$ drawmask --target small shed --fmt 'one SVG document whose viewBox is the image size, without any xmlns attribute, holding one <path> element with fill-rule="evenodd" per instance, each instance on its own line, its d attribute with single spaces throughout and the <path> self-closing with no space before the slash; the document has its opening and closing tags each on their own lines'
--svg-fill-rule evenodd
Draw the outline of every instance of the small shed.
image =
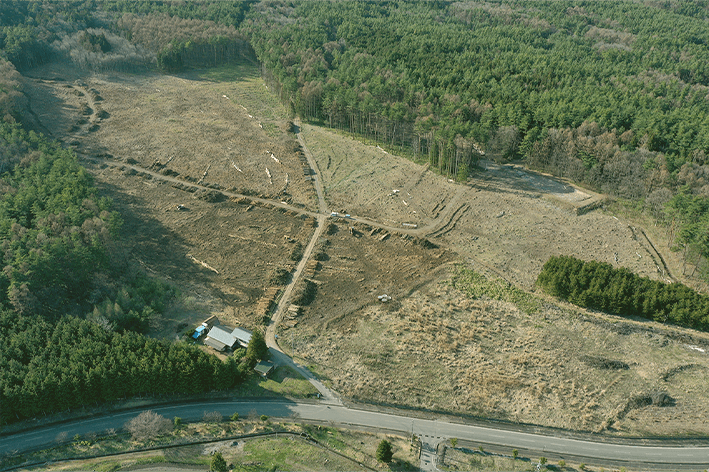
<svg viewBox="0 0 709 472">
<path fill-rule="evenodd" d="M 272 362 L 268 361 L 261 361 L 255 366 L 254 370 L 262 376 L 264 377 L 268 377 L 268 376 L 274 369 L 274 365 Z"/>
<path fill-rule="evenodd" d="M 216 351 L 221 352 L 225 351 L 227 346 L 219 341 L 208 337 L 203 340 L 204 344 L 209 346 L 216 350 Z"/>
</svg>

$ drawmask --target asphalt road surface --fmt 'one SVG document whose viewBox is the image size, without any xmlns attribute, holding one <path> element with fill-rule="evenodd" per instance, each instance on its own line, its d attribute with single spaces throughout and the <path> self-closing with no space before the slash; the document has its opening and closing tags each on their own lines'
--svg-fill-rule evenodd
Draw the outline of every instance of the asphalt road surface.
<svg viewBox="0 0 709 472">
<path fill-rule="evenodd" d="M 288 418 L 320 421 L 342 426 L 364 427 L 406 435 L 414 434 L 420 437 L 424 446 L 421 466 L 426 470 L 435 470 L 435 445 L 449 438 L 481 443 L 511 450 L 515 448 L 563 457 L 586 458 L 588 463 L 596 460 L 605 463 L 633 464 L 640 467 L 670 469 L 691 467 L 696 470 L 709 468 L 709 447 L 673 447 L 645 446 L 596 442 L 454 423 L 443 420 L 418 419 L 399 415 L 360 410 L 343 406 L 337 397 L 302 367 L 294 364 L 290 358 L 281 352 L 275 338 L 275 329 L 285 308 L 295 281 L 297 281 L 326 223 L 327 207 L 318 175 L 316 183 L 319 207 L 319 213 L 305 212 L 274 201 L 266 203 L 307 214 L 318 219 L 318 225 L 307 247 L 306 252 L 267 332 L 267 342 L 277 363 L 291 365 L 315 385 L 323 396 L 324 402 L 314 403 L 287 401 L 258 402 L 242 401 L 208 403 L 195 403 L 152 408 L 156 412 L 168 418 L 179 417 L 188 421 L 201 419 L 204 413 L 217 411 L 227 418 L 236 412 L 243 417 L 254 413 L 276 418 Z M 138 415 L 141 411 L 130 411 L 97 418 L 64 423 L 34 430 L 0 437 L 0 456 L 47 447 L 56 442 L 57 438 L 105 432 L 111 429 L 120 430 L 127 421 Z M 419 234 L 432 229 L 424 228 L 416 230 L 397 230 L 404 233 Z M 299 135 L 312 169 L 318 169 Z M 136 169 L 163 179 L 173 179 L 141 168 Z M 367 224 L 386 228 L 386 226 L 366 220 Z M 451 212 L 456 205 L 450 204 L 447 210 Z M 442 222 L 439 218 L 434 227 Z M 222 192 L 230 196 L 239 195 Z"/>
<path fill-rule="evenodd" d="M 277 401 L 271 402 L 234 401 L 181 405 L 153 408 L 154 411 L 168 418 L 180 417 L 186 420 L 198 420 L 207 412 L 217 411 L 226 417 L 236 412 L 243 417 L 251 414 L 266 415 L 270 417 L 323 421 L 346 426 L 374 428 L 406 435 L 411 434 L 436 438 L 455 438 L 512 448 L 521 448 L 563 456 L 564 454 L 613 462 L 664 465 L 668 468 L 675 465 L 694 466 L 698 469 L 709 468 L 709 447 L 664 447 L 612 444 L 546 436 L 514 431 L 499 430 L 485 427 L 451 423 L 444 420 L 419 419 L 391 414 L 360 410 L 330 404 Z M 60 434 L 65 437 L 104 432 L 112 428 L 119 429 L 128 421 L 138 415 L 141 411 L 131 411 L 98 418 L 56 425 L 0 438 L 0 454 L 36 449 L 52 444 Z"/>
</svg>

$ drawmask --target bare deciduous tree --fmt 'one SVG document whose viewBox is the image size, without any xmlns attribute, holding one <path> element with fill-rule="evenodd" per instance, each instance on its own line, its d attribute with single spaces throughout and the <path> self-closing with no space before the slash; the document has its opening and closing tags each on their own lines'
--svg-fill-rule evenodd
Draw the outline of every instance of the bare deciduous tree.
<svg viewBox="0 0 709 472">
<path fill-rule="evenodd" d="M 652 191 L 645 200 L 645 204 L 655 218 L 659 220 L 663 218 L 664 214 L 664 210 L 667 203 L 672 197 L 672 192 L 666 188 L 659 188 Z"/>
<path fill-rule="evenodd" d="M 221 423 L 223 420 L 223 416 L 220 412 L 216 411 L 209 412 L 205 411 L 203 414 L 203 421 L 207 423 Z"/>
<path fill-rule="evenodd" d="M 166 418 L 150 410 L 143 412 L 139 415 L 125 424 L 125 429 L 131 433 L 134 439 L 141 441 L 152 439 L 164 434 L 172 430 L 172 422 Z"/>
<path fill-rule="evenodd" d="M 116 70 L 131 71 L 144 69 L 156 61 L 155 54 L 147 50 L 139 44 L 134 44 L 122 37 L 105 30 L 90 28 L 84 31 L 63 35 L 51 44 L 56 52 L 80 67 L 98 71 Z M 81 40 L 87 34 L 102 37 L 110 45 L 110 49 L 105 52 L 100 49 L 98 51 L 87 49 Z"/>
<path fill-rule="evenodd" d="M 494 159 L 503 161 L 516 158 L 518 152 L 519 144 L 521 140 L 519 131 L 516 126 L 501 126 L 495 133 L 493 137 L 488 144 L 488 150 L 490 154 Z"/>
</svg>

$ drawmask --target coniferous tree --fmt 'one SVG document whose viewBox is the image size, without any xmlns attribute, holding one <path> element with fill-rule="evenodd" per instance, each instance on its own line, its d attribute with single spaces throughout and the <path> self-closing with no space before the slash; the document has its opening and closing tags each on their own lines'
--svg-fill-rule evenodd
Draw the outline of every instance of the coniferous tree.
<svg viewBox="0 0 709 472">
<path fill-rule="evenodd" d="M 268 349 L 263 333 L 258 329 L 253 332 L 247 348 L 246 355 L 247 358 L 254 362 L 262 359 L 266 359 L 268 355 Z"/>
<path fill-rule="evenodd" d="M 390 442 L 386 440 L 382 440 L 378 445 L 375 456 L 378 461 L 382 462 L 387 463 L 391 462 L 393 455 L 392 446 Z"/>
<path fill-rule="evenodd" d="M 214 453 L 210 462 L 210 472 L 225 472 L 228 470 L 227 465 L 225 460 L 220 452 Z"/>
</svg>

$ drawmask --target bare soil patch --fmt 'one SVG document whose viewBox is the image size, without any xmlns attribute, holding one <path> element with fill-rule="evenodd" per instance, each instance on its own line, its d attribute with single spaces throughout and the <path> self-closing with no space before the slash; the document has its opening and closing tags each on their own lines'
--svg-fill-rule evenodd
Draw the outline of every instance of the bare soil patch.
<svg viewBox="0 0 709 472">
<path fill-rule="evenodd" d="M 313 307 L 319 318 L 306 317 L 289 335 L 296 355 L 306 359 L 331 380 L 335 389 L 354 399 L 392 405 L 401 405 L 573 429 L 643 434 L 708 433 L 700 419 L 706 412 L 706 398 L 696 401 L 703 384 L 699 373 L 696 383 L 666 382 L 675 375 L 675 365 L 692 365 L 699 358 L 704 372 L 709 366 L 706 355 L 686 347 L 691 344 L 651 323 L 635 324 L 615 318 L 547 304 L 535 314 L 524 313 L 510 303 L 486 299 L 472 300 L 448 285 L 450 265 L 432 266 L 416 261 L 426 278 L 409 277 L 406 292 L 392 292 L 397 287 L 384 284 L 378 292 L 373 287 L 390 273 L 412 270 L 405 260 L 376 258 L 374 247 L 383 244 L 375 237 L 363 240 L 365 254 L 345 245 L 345 240 L 333 243 L 333 260 L 341 267 L 340 278 L 350 270 L 349 283 L 334 284 L 333 277 L 318 276 L 320 293 Z M 516 166 L 502 166 L 485 162 L 465 186 L 452 184 L 421 166 L 390 156 L 384 162 L 382 149 L 366 146 L 326 130 L 303 126 L 307 146 L 318 162 L 330 202 L 379 221 L 402 222 L 412 217 L 411 209 L 389 193 L 399 185 L 419 208 L 445 207 L 446 203 L 455 202 L 449 218 L 436 222 L 434 212 L 418 211 L 421 225 L 435 224 L 430 240 L 451 252 L 438 261 L 458 260 L 480 272 L 532 290 L 537 275 L 550 255 L 565 254 L 627 267 L 650 278 L 668 280 L 662 260 L 641 229 L 599 209 L 583 212 L 603 202 L 603 196 Z M 672 408 L 632 401 L 662 392 L 677 400 Z M 394 298 L 390 305 L 379 304 L 374 296 L 388 291 Z M 401 186 L 400 166 L 404 175 L 415 175 L 415 185 Z M 361 266 L 379 264 L 373 279 Z M 367 180 L 360 177 L 369 169 L 382 169 Z M 676 371 L 688 381 L 692 369 Z M 327 169 L 347 169 L 341 175 Z M 454 202 L 454 191 L 464 193 Z M 399 247 L 397 254 L 411 254 Z"/>
<path fill-rule="evenodd" d="M 253 310 L 269 285 L 269 274 L 277 267 L 293 269 L 290 253 L 294 244 L 307 244 L 313 229 L 313 220 L 281 210 L 269 209 L 249 201 L 238 203 L 219 194 L 219 189 L 239 190 L 254 195 L 263 195 L 304 207 L 315 201 L 313 186 L 303 178 L 295 138 L 283 130 L 287 117 L 280 105 L 264 110 L 264 117 L 252 115 L 227 94 L 237 98 L 262 85 L 251 67 L 230 69 L 226 83 L 222 74 L 211 80 L 196 72 L 186 77 L 151 75 L 99 75 L 79 76 L 75 70 L 54 64 L 34 71 L 28 83 L 33 110 L 48 133 L 73 145 L 94 177 L 101 192 L 112 199 L 125 221 L 122 231 L 127 249 L 126 264 L 133 264 L 176 285 L 184 295 L 183 303 L 154 324 L 154 335 L 174 338 L 181 323 L 195 324 L 216 313 L 225 324 L 253 327 L 263 322 Z M 186 188 L 119 165 L 123 162 L 138 165 L 187 182 L 198 182 L 216 190 L 191 192 Z M 92 110 L 86 117 L 82 110 Z"/>
<path fill-rule="evenodd" d="M 356 328 L 358 316 L 364 309 L 381 304 L 379 295 L 387 295 L 393 299 L 385 304 L 390 308 L 400 305 L 416 288 L 434 282 L 440 274 L 439 269 L 450 262 L 453 254 L 441 248 L 427 249 L 418 244 L 415 238 L 357 224 L 331 223 L 318 245 L 321 260 L 314 265 L 310 274 L 315 285 L 316 295 L 313 302 L 301 308 L 301 315 L 291 317 L 296 324 L 303 323 L 308 329 L 319 331 L 321 335 L 332 330 L 347 333 Z M 287 344 L 296 345 L 295 354 L 299 354 L 297 346 L 302 343 L 300 332 L 293 334 L 294 338 L 287 332 L 288 322 L 281 327 L 284 348 Z M 333 355 L 329 363 L 336 365 L 342 357 Z"/>
<path fill-rule="evenodd" d="M 155 326 L 157 335 L 169 337 L 180 323 L 198 324 L 212 314 L 217 314 L 221 322 L 225 325 L 254 327 L 262 322 L 254 309 L 269 286 L 270 273 L 277 267 L 292 269 L 294 263 L 290 259 L 291 248 L 299 241 L 306 244 L 312 232 L 312 220 L 255 205 L 227 200 L 219 203 L 209 203 L 159 180 L 138 175 L 129 175 L 114 167 L 88 164 L 98 182 L 100 190 L 113 198 L 116 209 L 123 215 L 125 240 L 131 259 L 137 262 L 147 272 L 174 283 L 184 294 L 183 305 Z M 178 210 L 176 204 L 183 205 L 184 209 Z"/>
<path fill-rule="evenodd" d="M 462 192 L 448 221 L 439 222 L 440 227 L 431 235 L 437 242 L 456 251 L 464 258 L 471 258 L 514 284 L 531 289 L 543 264 L 552 255 L 569 254 L 588 260 L 597 260 L 628 268 L 641 275 L 663 279 L 661 264 L 655 252 L 636 228 L 600 210 L 583 213 L 585 208 L 600 203 L 604 197 L 565 182 L 511 165 L 503 166 L 482 160 L 478 170 L 465 185 L 451 183 L 445 178 L 428 171 L 426 167 L 391 155 L 376 146 L 369 146 L 324 129 L 305 125 L 303 131 L 309 149 L 317 161 L 331 206 L 379 221 L 399 224 L 409 221 L 425 226 L 433 223 L 457 192 Z"/>
<path fill-rule="evenodd" d="M 326 195 L 326 201 L 332 210 L 344 214 L 350 213 L 400 228 L 405 223 L 427 226 L 433 223 L 453 197 L 458 189 L 456 185 L 428 171 L 428 166 L 416 164 L 410 161 L 393 156 L 380 147 L 368 145 L 351 138 L 346 138 L 322 128 L 305 125 L 301 129 L 306 144 L 317 162 Z"/>
<path fill-rule="evenodd" d="M 484 416 L 564 428 L 637 434 L 707 434 L 708 339 L 703 334 L 559 307 L 542 299 L 536 312 L 522 312 L 511 303 L 484 297 L 473 299 L 448 284 L 458 263 L 530 290 L 542 266 L 551 255 L 567 254 L 610 263 L 656 279 L 667 279 L 664 264 L 642 230 L 599 209 L 584 213 L 578 210 L 603 199 L 588 191 L 512 166 L 483 166 L 465 185 L 453 183 L 422 166 L 320 128 L 302 126 L 305 142 L 317 161 L 329 206 L 335 211 L 363 217 L 397 228 L 415 224 L 434 245 L 426 247 L 419 239 L 348 220 L 337 220 L 326 230 L 305 273 L 316 289 L 313 301 L 285 322 L 280 335 L 283 344 L 329 379 L 337 392 L 357 400 Z M 225 325 L 253 327 L 264 322 L 256 312 L 274 269 L 295 267 L 290 257 L 296 244 L 306 246 L 313 229 L 313 218 L 243 200 L 228 199 L 221 191 L 261 195 L 294 208 L 317 209 L 312 180 L 306 180 L 297 140 L 287 129 L 288 115 L 259 80 L 255 66 L 244 65 L 176 76 L 107 74 L 87 76 L 56 65 L 37 70 L 28 82 L 33 110 L 45 129 L 76 148 L 104 195 L 112 197 L 125 219 L 126 261 L 179 286 L 184 302 L 156 324 L 154 335 L 173 338 L 180 323 L 194 324 L 215 313 Z M 659 406 L 640 401 L 662 391 L 674 399 L 674 406 Z M 174 179 L 204 185 L 203 192 L 189 192 Z M 377 298 L 385 293 L 393 298 L 385 304 Z M 149 169 L 161 175 L 150 175 L 135 169 Z"/>
</svg>

